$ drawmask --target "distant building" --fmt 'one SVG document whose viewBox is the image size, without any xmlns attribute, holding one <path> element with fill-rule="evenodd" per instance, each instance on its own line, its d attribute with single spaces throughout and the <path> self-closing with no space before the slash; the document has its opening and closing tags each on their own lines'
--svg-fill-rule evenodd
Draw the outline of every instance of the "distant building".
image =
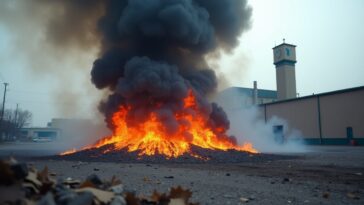
<svg viewBox="0 0 364 205">
<path fill-rule="evenodd" d="M 67 142 L 76 146 L 85 144 L 85 140 L 88 143 L 93 143 L 99 138 L 110 134 L 109 130 L 103 125 L 97 124 L 88 119 L 56 118 L 52 118 L 51 122 L 47 123 L 47 127 L 38 127 L 22 128 L 20 133 L 19 140 L 34 141 L 54 141 L 54 140 Z"/>
<path fill-rule="evenodd" d="M 54 141 L 60 138 L 61 130 L 56 128 L 38 127 L 34 127 L 30 128 L 22 128 L 20 132 L 19 140 L 26 141 Z"/>
</svg>

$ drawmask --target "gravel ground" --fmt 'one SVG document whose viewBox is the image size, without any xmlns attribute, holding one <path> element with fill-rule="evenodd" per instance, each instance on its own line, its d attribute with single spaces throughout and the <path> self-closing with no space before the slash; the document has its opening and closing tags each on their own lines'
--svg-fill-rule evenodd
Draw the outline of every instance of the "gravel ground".
<svg viewBox="0 0 364 205">
<path fill-rule="evenodd" d="M 192 201 L 204 204 L 244 204 L 242 197 L 248 199 L 248 204 L 364 204 L 364 147 L 309 147 L 310 152 L 298 154 L 281 154 L 285 156 L 296 156 L 282 159 L 250 161 L 242 163 L 195 163 L 191 164 L 175 163 L 165 163 L 161 164 L 97 162 L 71 161 L 44 159 L 24 158 L 23 154 L 30 156 L 34 153 L 39 156 L 39 145 L 35 146 L 37 151 L 32 153 L 32 148 L 22 150 L 21 145 L 16 145 L 17 149 L 8 145 L 0 145 L 0 156 L 6 156 L 10 154 L 17 155 L 31 164 L 40 169 L 46 166 L 59 177 L 70 177 L 82 180 L 91 174 L 96 174 L 105 179 L 110 179 L 114 174 L 121 179 L 126 189 L 134 191 L 140 195 L 150 195 L 154 189 L 165 193 L 171 187 L 180 185 L 193 191 Z"/>
</svg>

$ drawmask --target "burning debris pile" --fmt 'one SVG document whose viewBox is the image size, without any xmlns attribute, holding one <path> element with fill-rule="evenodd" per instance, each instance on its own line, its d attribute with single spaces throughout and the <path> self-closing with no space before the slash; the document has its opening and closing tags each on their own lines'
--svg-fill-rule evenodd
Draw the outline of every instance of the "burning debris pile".
<svg viewBox="0 0 364 205">
<path fill-rule="evenodd" d="M 80 204 L 84 205 L 99 204 L 124 205 L 155 205 L 159 204 L 166 205 L 194 205 L 188 201 L 192 195 L 192 192 L 181 187 L 171 188 L 169 193 L 159 193 L 155 190 L 151 197 L 137 197 L 135 193 L 126 191 L 123 186 L 120 180 L 114 177 L 109 181 L 103 181 L 96 175 L 91 175 L 83 182 L 69 178 L 63 180 L 52 178 L 57 174 L 49 172 L 46 166 L 42 171 L 38 171 L 34 168 L 29 168 L 25 163 L 20 163 L 13 159 L 5 160 L 0 161 L 0 204 L 26 204 L 63 205 Z"/>
<path fill-rule="evenodd" d="M 151 1 L 137 0 L 108 0 L 95 5 L 104 7 L 104 13 L 97 23 L 101 39 L 100 57 L 94 62 L 91 74 L 91 80 L 98 89 L 106 89 L 110 95 L 100 103 L 99 109 L 104 115 L 109 128 L 113 131 L 113 135 L 102 139 L 93 145 L 83 149 L 95 149 L 108 145 L 108 149 L 103 149 L 103 153 L 107 153 L 125 149 L 131 152 L 138 151 L 139 156 L 163 155 L 169 158 L 175 158 L 187 153 L 193 155 L 190 147 L 195 146 L 206 149 L 219 150 L 227 150 L 232 149 L 257 153 L 250 143 L 238 145 L 236 138 L 225 133 L 229 128 L 229 121 L 225 112 L 217 104 L 208 102 L 207 97 L 216 91 L 218 81 L 214 71 L 209 67 L 206 61 L 209 54 L 216 54 L 222 51 L 231 51 L 238 43 L 238 38 L 241 33 L 249 28 L 251 9 L 247 5 L 246 0 L 155 0 Z"/>
<path fill-rule="evenodd" d="M 231 163 L 248 162 L 267 161 L 276 159 L 278 156 L 266 154 L 254 154 L 233 149 L 225 150 L 211 149 L 207 149 L 192 145 L 188 151 L 177 157 L 173 157 L 169 158 L 163 154 L 143 155 L 140 150 L 133 151 L 129 151 L 128 148 L 118 149 L 114 149 L 114 144 L 110 144 L 97 148 L 92 148 L 79 151 L 72 150 L 69 154 L 66 153 L 59 156 L 41 157 L 41 159 L 53 159 L 77 161 L 113 162 L 132 163 L 136 162 L 139 163 L 210 163 Z"/>
</svg>

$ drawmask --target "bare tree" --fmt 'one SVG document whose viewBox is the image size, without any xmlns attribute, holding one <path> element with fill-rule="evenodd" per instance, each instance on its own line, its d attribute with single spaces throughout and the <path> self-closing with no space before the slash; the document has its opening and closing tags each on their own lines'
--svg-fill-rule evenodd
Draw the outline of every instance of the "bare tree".
<svg viewBox="0 0 364 205">
<path fill-rule="evenodd" d="M 15 136 L 19 136 L 21 128 L 22 128 L 29 125 L 32 119 L 32 113 L 27 110 L 20 110 L 22 109 L 12 110 L 8 109 L 4 111 L 4 116 L 0 126 L 0 136 L 4 134 L 5 138 L 9 139 Z"/>
<path fill-rule="evenodd" d="M 27 126 L 31 123 L 32 117 L 32 113 L 27 110 L 18 110 L 18 111 L 15 117 L 14 122 L 15 123 L 17 128 L 20 129 Z"/>
<path fill-rule="evenodd" d="M 14 110 L 7 109 L 4 113 L 4 121 L 6 121 L 12 123 L 16 128 L 20 129 L 29 125 L 32 119 L 32 113 L 27 110 L 23 110 L 19 109 L 18 110 Z"/>
</svg>

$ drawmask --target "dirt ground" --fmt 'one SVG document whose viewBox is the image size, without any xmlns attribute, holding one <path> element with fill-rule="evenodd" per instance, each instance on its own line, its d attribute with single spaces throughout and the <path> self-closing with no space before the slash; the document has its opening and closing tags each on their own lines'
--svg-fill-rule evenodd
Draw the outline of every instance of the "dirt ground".
<svg viewBox="0 0 364 205">
<path fill-rule="evenodd" d="M 0 156 L 15 155 L 40 169 L 46 166 L 60 178 L 72 177 L 78 179 L 83 179 L 92 174 L 97 174 L 100 178 L 109 179 L 114 175 L 120 178 L 127 190 L 134 191 L 139 195 L 150 195 L 153 190 L 165 192 L 171 187 L 180 185 L 193 191 L 192 201 L 202 204 L 263 204 L 364 204 L 364 147 L 334 146 L 310 146 L 307 153 L 287 153 L 283 155 L 296 155 L 295 159 L 229 164 L 157 164 L 94 162 L 47 160 L 43 160 L 28 158 L 30 156 L 38 156 L 45 153 L 51 154 L 48 144 L 19 144 L 0 144 Z M 43 145 L 48 152 L 41 152 Z"/>
</svg>

